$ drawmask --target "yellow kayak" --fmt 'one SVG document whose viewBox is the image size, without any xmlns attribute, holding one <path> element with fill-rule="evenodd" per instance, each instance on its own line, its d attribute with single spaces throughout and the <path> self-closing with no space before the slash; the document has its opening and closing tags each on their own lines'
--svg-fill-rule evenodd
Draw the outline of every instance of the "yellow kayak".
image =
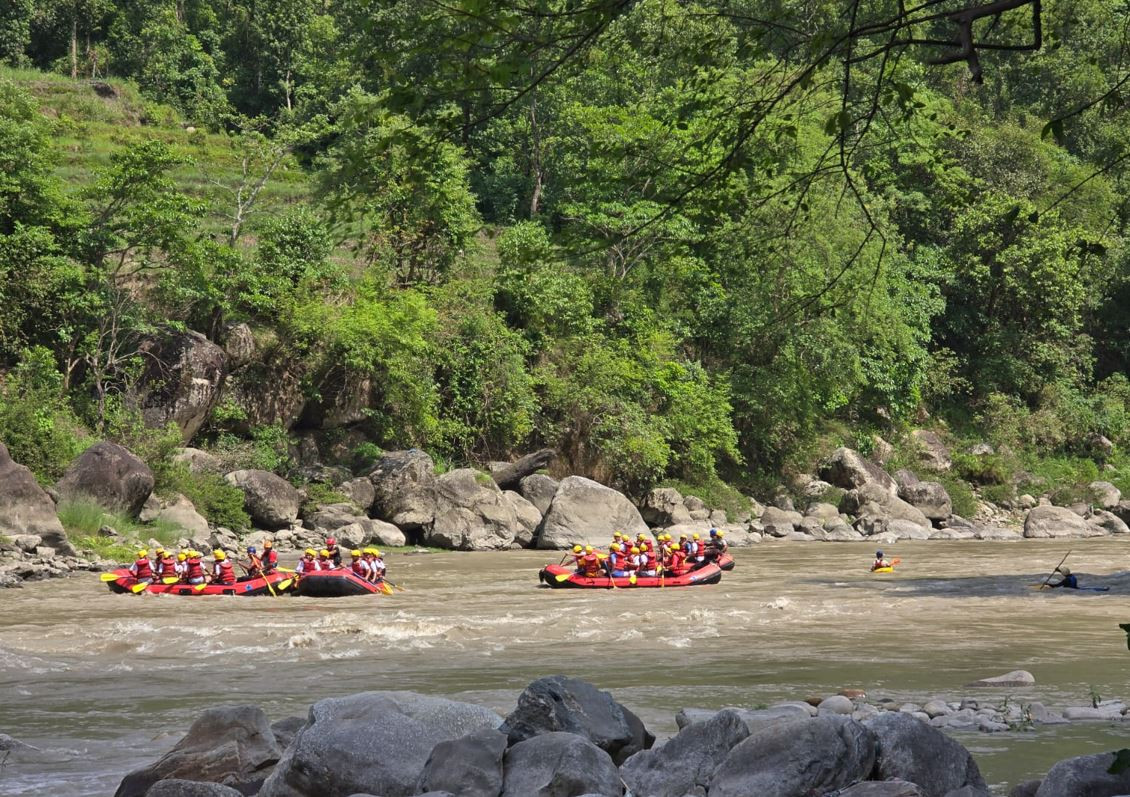
<svg viewBox="0 0 1130 797">
<path fill-rule="evenodd" d="M 893 566 L 883 567 L 874 569 L 869 572 L 874 573 L 891 573 L 895 570 Z"/>
</svg>

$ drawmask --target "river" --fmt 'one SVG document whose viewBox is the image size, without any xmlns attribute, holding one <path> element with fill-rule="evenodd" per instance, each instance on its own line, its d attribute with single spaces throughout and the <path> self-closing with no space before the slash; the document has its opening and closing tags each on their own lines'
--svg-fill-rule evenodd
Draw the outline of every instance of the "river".
<svg viewBox="0 0 1130 797">
<path fill-rule="evenodd" d="M 389 576 L 407 589 L 392 596 L 327 600 L 112 595 L 93 573 L 0 592 L 0 731 L 43 749 L 39 761 L 0 764 L 0 795 L 109 795 L 125 772 L 159 757 L 176 741 L 201 709 L 220 702 L 258 702 L 272 719 L 303 713 L 317 699 L 371 689 L 405 689 L 459 698 L 508 713 L 522 687 L 539 676 L 566 672 L 609 690 L 662 738 L 675 732 L 674 713 L 681 707 L 749 706 L 833 693 L 843 687 L 865 688 L 870 698 L 922 701 L 929 698 L 1042 701 L 1053 707 L 1087 704 L 1091 695 L 1130 698 L 1125 676 L 1130 655 L 1118 623 L 1129 621 L 1126 543 L 1116 538 L 1064 541 L 907 543 L 886 552 L 903 560 L 894 576 L 867 574 L 873 548 L 862 544 L 769 543 L 736 552 L 737 568 L 718 585 L 685 589 L 593 591 L 553 590 L 537 586 L 537 569 L 558 556 L 545 552 L 391 555 Z M 1130 746 L 1130 735 L 1118 723 L 1076 724 L 1027 732 L 961 736 L 996 792 L 1041 773 L 1062 757 Z M 1070 548 L 1070 564 L 1082 583 L 1112 584 L 1110 593 L 1039 592 L 1025 585 L 1042 579 Z M 963 683 L 1015 669 L 1031 670 L 1038 685 L 1010 694 L 963 689 Z"/>
</svg>

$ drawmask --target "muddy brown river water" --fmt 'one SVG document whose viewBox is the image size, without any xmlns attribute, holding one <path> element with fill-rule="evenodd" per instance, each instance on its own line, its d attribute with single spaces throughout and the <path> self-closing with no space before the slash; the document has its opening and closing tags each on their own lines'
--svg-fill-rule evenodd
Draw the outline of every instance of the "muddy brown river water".
<svg viewBox="0 0 1130 797">
<path fill-rule="evenodd" d="M 662 738 L 675 732 L 674 713 L 682 707 L 755 706 L 861 686 L 872 700 L 976 697 L 983 702 L 1040 700 L 1053 708 L 1087 704 L 1092 693 L 1130 699 L 1130 652 L 1118 624 L 1130 621 L 1130 541 L 1108 538 L 1087 541 L 937 542 L 898 545 L 887 552 L 904 560 L 894 576 L 867 574 L 873 547 L 860 544 L 774 543 L 736 552 L 737 568 L 717 586 L 656 590 L 574 591 L 538 587 L 537 569 L 558 557 L 546 552 L 456 553 L 390 556 L 390 576 L 408 590 L 391 596 L 332 600 L 112 595 L 94 574 L 0 592 L 0 731 L 43 749 L 34 760 L 0 763 L 0 795 L 111 795 L 123 773 L 164 753 L 203 707 L 222 702 L 258 702 L 273 719 L 303 713 L 317 699 L 371 689 L 407 689 L 475 702 L 508 714 L 520 690 L 536 677 L 560 672 L 590 680 L 631 708 Z M 1130 746 L 1130 722 L 1047 727 L 1036 731 L 961 735 L 998 793 L 1067 756 Z M 1042 579 L 1070 548 L 1070 564 L 1083 584 L 1110 584 L 1110 593 L 1036 592 L 1025 585 Z M 1037 686 L 998 694 L 961 688 L 971 680 L 1016 669 L 1030 670 Z"/>
</svg>

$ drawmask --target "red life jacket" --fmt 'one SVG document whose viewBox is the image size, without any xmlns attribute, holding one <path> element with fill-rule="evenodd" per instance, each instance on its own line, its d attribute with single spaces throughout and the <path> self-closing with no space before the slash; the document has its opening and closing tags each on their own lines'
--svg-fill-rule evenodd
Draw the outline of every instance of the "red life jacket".
<svg viewBox="0 0 1130 797">
<path fill-rule="evenodd" d="M 365 561 L 362 559 L 357 559 L 351 562 L 351 568 L 353 573 L 359 576 L 364 577 L 368 572 Z"/>
<path fill-rule="evenodd" d="M 585 573 L 591 575 L 599 575 L 602 570 L 598 556 L 594 553 L 585 554 L 583 561 L 583 565 L 585 569 Z"/>
<path fill-rule="evenodd" d="M 644 556 L 644 565 L 643 569 L 648 570 L 655 570 L 657 565 L 657 558 L 653 549 L 649 547 Z"/>
<path fill-rule="evenodd" d="M 677 549 L 672 552 L 671 557 L 670 566 L 672 570 L 677 570 L 683 567 L 686 556 L 682 550 Z"/>
<path fill-rule="evenodd" d="M 265 549 L 262 558 L 262 568 L 264 572 L 268 572 L 272 570 L 276 569 L 278 558 L 277 554 L 272 547 L 271 549 Z"/>
<path fill-rule="evenodd" d="M 137 560 L 134 565 L 136 571 L 134 577 L 138 580 L 148 579 L 153 577 L 153 573 L 151 563 L 148 558 L 142 557 Z"/>
<path fill-rule="evenodd" d="M 191 557 L 186 560 L 187 569 L 186 567 L 185 578 L 189 580 L 194 579 L 204 579 L 204 574 L 200 557 Z"/>
<path fill-rule="evenodd" d="M 626 569 L 626 558 L 622 552 L 612 552 L 609 558 L 611 569 L 615 571 L 621 571 Z"/>
<path fill-rule="evenodd" d="M 334 565 L 331 559 L 327 558 L 323 558 L 319 557 L 316 563 L 318 570 L 325 570 L 327 571 L 333 569 Z"/>
<path fill-rule="evenodd" d="M 164 577 L 175 575 L 175 559 L 171 556 L 166 556 L 161 559 L 158 566 L 159 574 Z"/>
<path fill-rule="evenodd" d="M 221 584 L 234 584 L 236 580 L 233 568 L 231 562 L 226 559 L 218 563 L 218 572 L 214 577 L 214 581 Z"/>
</svg>

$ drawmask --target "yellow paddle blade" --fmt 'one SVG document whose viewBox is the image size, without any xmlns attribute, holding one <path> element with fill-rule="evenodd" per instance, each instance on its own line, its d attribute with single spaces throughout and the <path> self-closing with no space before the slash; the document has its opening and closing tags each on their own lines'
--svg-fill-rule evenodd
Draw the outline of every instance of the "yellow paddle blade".
<svg viewBox="0 0 1130 797">
<path fill-rule="evenodd" d="M 99 575 L 102 582 L 111 582 L 119 580 L 121 577 L 120 575 L 113 573 L 103 573 Z"/>
<path fill-rule="evenodd" d="M 287 579 L 278 583 L 276 588 L 278 592 L 284 591 L 290 587 L 294 582 L 294 579 Z"/>
<path fill-rule="evenodd" d="M 380 586 L 380 591 L 387 595 L 392 595 L 393 591 L 391 587 L 387 584 L 382 582 Z"/>
<path fill-rule="evenodd" d="M 568 572 L 556 574 L 555 580 L 560 583 L 565 581 L 569 579 L 574 573 Z"/>
<path fill-rule="evenodd" d="M 167 585 L 171 585 L 176 583 L 180 580 L 179 577 L 173 576 L 168 576 L 170 577 L 165 577 L 161 580 L 163 584 Z"/>
<path fill-rule="evenodd" d="M 637 582 L 637 575 L 634 571 L 629 576 L 629 583 L 634 586 Z"/>
<path fill-rule="evenodd" d="M 130 586 L 130 591 L 135 594 L 138 594 L 146 590 L 148 584 L 144 582 L 139 582 L 135 584 Z"/>
<path fill-rule="evenodd" d="M 194 591 L 198 592 L 202 591 L 208 586 L 207 581 L 203 583 L 199 584 L 193 586 Z"/>
<path fill-rule="evenodd" d="M 283 567 L 279 566 L 280 567 L 276 567 L 276 569 L 282 572 L 292 573 L 296 573 L 297 571 L 293 569 Z"/>
</svg>

